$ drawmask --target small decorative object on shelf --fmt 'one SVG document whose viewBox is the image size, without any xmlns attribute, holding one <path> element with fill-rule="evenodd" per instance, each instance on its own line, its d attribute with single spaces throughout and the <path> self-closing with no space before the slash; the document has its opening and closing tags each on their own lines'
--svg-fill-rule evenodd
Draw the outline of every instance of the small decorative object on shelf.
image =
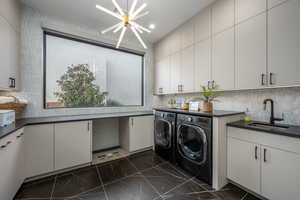
<svg viewBox="0 0 300 200">
<path fill-rule="evenodd" d="M 174 98 L 169 98 L 168 101 L 168 107 L 174 109 L 172 108 L 176 108 L 176 102 Z"/>
<path fill-rule="evenodd" d="M 189 101 L 187 100 L 185 100 L 182 105 L 182 109 L 185 110 L 189 110 Z"/>
<path fill-rule="evenodd" d="M 192 111 L 199 111 L 200 109 L 200 102 L 190 102 L 189 105 L 189 110 Z"/>
<path fill-rule="evenodd" d="M 219 92 L 215 91 L 218 89 L 218 85 L 214 85 L 213 87 L 201 86 L 202 90 L 200 93 L 201 93 L 201 96 L 197 98 L 193 98 L 195 99 L 193 100 L 198 99 L 202 101 L 203 101 L 203 111 L 206 112 L 212 112 L 213 110 L 213 101 L 217 101 L 216 99 L 221 96 Z"/>
</svg>

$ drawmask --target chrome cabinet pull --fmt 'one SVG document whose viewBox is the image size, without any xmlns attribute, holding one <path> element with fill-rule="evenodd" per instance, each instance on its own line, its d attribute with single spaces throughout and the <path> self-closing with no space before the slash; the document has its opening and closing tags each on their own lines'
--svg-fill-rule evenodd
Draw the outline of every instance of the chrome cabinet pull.
<svg viewBox="0 0 300 200">
<path fill-rule="evenodd" d="M 265 74 L 261 74 L 261 85 L 264 86 L 265 84 Z"/>
<path fill-rule="evenodd" d="M 210 86 L 211 81 L 208 81 L 208 89 L 212 88 Z"/>
</svg>

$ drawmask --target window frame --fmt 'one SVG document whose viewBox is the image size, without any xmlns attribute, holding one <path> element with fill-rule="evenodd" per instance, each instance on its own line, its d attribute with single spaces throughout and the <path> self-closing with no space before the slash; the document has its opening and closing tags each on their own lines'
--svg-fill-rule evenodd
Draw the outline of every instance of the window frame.
<svg viewBox="0 0 300 200">
<path fill-rule="evenodd" d="M 79 36 L 64 33 L 49 29 L 43 28 L 43 83 L 43 108 L 48 110 L 57 109 L 72 109 L 81 108 L 79 109 L 86 108 L 86 109 L 93 108 L 108 108 L 129 107 L 127 108 L 134 107 L 144 107 L 145 105 L 145 52 L 136 51 L 131 49 L 124 48 L 120 48 L 118 49 L 111 44 L 105 43 L 98 41 Z M 47 35 L 48 35 L 64 39 L 78 42 L 92 45 L 117 51 L 123 52 L 139 56 L 141 56 L 142 60 L 141 79 L 141 104 L 139 105 L 135 105 L 113 106 L 100 106 L 102 107 L 95 106 L 85 107 L 87 106 L 73 107 L 61 107 L 51 108 L 47 107 L 47 97 L 46 99 L 47 91 L 47 75 L 46 71 L 47 67 Z"/>
</svg>

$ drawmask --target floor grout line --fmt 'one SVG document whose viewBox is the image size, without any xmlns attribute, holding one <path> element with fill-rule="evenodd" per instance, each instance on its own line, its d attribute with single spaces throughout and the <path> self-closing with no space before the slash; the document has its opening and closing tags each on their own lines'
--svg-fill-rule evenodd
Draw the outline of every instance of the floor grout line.
<svg viewBox="0 0 300 200">
<path fill-rule="evenodd" d="M 52 190 L 50 196 L 50 200 L 54 199 L 53 198 L 53 195 L 55 190 L 57 178 L 57 176 L 55 176 L 54 181 L 52 188 Z"/>
<path fill-rule="evenodd" d="M 247 193 L 240 199 L 243 200 L 247 197 L 248 193 Z"/>
<path fill-rule="evenodd" d="M 99 181 L 100 179 L 101 186 L 103 190 L 106 200 L 109 200 L 105 187 L 100 173 L 98 166 L 96 164 L 95 168 L 96 166 L 96 170 L 98 175 Z"/>
</svg>

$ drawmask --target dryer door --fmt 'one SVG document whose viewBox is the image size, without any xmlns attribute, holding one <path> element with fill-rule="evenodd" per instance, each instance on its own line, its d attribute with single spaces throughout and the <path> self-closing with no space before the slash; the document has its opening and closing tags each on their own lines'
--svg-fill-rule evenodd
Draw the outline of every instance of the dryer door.
<svg viewBox="0 0 300 200">
<path fill-rule="evenodd" d="M 160 146 L 164 148 L 171 148 L 172 134 L 172 126 L 171 122 L 168 121 L 163 119 L 158 119 L 156 120 L 155 121 L 155 144 Z"/>
<path fill-rule="evenodd" d="M 177 139 L 177 147 L 178 151 L 182 157 L 186 159 L 195 164 L 200 165 L 204 164 L 207 160 L 208 144 L 206 135 L 204 130 L 201 128 L 197 126 L 186 124 L 182 124 L 178 126 Z"/>
</svg>

